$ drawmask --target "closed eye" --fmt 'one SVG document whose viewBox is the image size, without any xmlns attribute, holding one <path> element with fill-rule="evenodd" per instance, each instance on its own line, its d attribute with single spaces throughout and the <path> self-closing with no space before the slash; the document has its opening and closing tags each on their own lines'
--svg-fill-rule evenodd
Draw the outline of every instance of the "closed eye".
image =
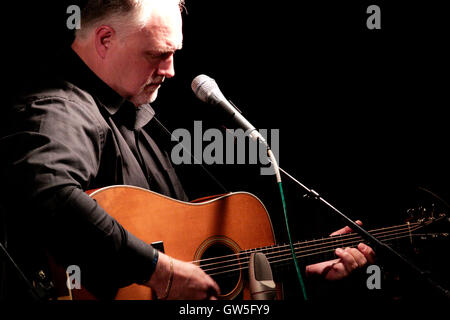
<svg viewBox="0 0 450 320">
<path fill-rule="evenodd" d="M 164 52 L 155 52 L 150 51 L 146 52 L 146 54 L 149 58 L 154 59 L 165 60 L 169 58 L 170 56 L 174 54 L 174 51 Z"/>
</svg>

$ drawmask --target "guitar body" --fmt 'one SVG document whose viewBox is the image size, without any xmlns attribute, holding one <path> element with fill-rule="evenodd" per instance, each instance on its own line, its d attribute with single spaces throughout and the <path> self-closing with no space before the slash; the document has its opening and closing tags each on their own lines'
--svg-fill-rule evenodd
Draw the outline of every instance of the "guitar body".
<svg viewBox="0 0 450 320">
<path fill-rule="evenodd" d="M 243 250 L 274 245 L 275 239 L 273 230 L 269 215 L 261 201 L 251 194 L 243 192 L 228 194 L 196 203 L 189 203 L 173 199 L 141 188 L 129 186 L 111 186 L 87 193 L 126 229 L 137 237 L 149 244 L 162 241 L 165 253 L 177 259 L 199 264 L 197 261 L 217 252 L 221 254 L 236 254 Z M 232 299 L 239 296 L 244 299 L 251 299 L 248 287 L 248 269 L 238 271 L 238 276 L 226 281 L 228 289 L 221 288 L 222 292 L 221 299 Z M 116 299 L 152 299 L 151 289 L 141 285 L 132 285 L 119 290 Z M 73 299 L 86 299 L 92 297 L 86 290 L 72 290 Z"/>
</svg>

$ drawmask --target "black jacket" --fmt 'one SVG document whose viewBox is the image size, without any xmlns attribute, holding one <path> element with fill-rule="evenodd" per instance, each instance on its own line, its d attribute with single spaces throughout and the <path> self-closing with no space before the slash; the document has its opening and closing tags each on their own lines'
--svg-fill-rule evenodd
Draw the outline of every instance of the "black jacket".
<svg viewBox="0 0 450 320">
<path fill-rule="evenodd" d="M 188 200 L 170 160 L 168 150 L 170 144 L 162 131 L 152 119 L 155 113 L 149 104 L 138 108 L 120 96 L 94 74 L 72 50 L 66 50 L 46 73 L 36 75 L 30 89 L 10 108 L 4 108 L 2 119 L 2 135 L 0 141 L 1 163 L 1 179 L 4 189 L 1 194 L 0 203 L 4 210 L 7 227 L 9 250 L 28 274 L 35 272 L 33 262 L 39 261 L 40 247 L 48 250 L 65 265 L 78 265 L 82 273 L 82 283 L 101 296 L 111 297 L 116 288 L 149 279 L 155 264 L 155 253 L 152 247 L 133 236 L 103 210 L 85 191 L 110 185 L 124 184 L 146 188 L 182 200 Z"/>
</svg>

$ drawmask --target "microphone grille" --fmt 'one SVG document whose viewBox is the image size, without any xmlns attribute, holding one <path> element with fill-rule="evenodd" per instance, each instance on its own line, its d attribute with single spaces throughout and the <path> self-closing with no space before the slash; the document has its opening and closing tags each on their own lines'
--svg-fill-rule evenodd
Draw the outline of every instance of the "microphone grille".
<svg viewBox="0 0 450 320">
<path fill-rule="evenodd" d="M 213 90 L 218 88 L 218 86 L 214 79 L 213 79 L 208 76 L 202 74 L 194 78 L 191 84 L 191 87 L 194 93 L 198 98 L 204 102 L 208 102 L 208 98 Z"/>
</svg>

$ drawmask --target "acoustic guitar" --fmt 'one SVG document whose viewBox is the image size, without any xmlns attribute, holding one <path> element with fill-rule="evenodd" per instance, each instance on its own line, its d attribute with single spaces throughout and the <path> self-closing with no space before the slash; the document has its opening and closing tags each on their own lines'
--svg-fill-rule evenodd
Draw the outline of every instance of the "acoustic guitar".
<svg viewBox="0 0 450 320">
<path fill-rule="evenodd" d="M 277 244 L 269 215 L 263 203 L 255 196 L 246 192 L 238 192 L 205 198 L 192 202 L 185 202 L 173 199 L 142 188 L 121 185 L 107 187 L 87 192 L 102 207 L 126 229 L 137 237 L 177 259 L 197 264 L 219 284 L 222 294 L 219 299 L 251 299 L 248 282 L 249 259 L 252 253 L 261 252 L 265 254 L 274 272 L 277 270 L 277 266 L 291 263 L 292 257 L 289 245 Z M 336 248 L 357 246 L 362 240 L 360 236 L 353 233 L 294 243 L 297 259 L 314 258 L 318 261 L 325 255 L 332 254 Z M 434 220 L 421 219 L 423 220 L 369 231 L 376 237 L 385 243 L 396 239 L 409 238 L 419 235 L 418 231 Z M 119 289 L 115 298 L 121 300 L 129 299 L 138 300 L 154 298 L 151 289 L 141 285 L 135 284 Z M 67 296 L 73 299 L 96 299 L 93 295 L 83 288 L 70 290 Z M 281 298 L 281 291 L 276 297 Z M 280 289 L 280 284 L 276 285 Z"/>
</svg>

